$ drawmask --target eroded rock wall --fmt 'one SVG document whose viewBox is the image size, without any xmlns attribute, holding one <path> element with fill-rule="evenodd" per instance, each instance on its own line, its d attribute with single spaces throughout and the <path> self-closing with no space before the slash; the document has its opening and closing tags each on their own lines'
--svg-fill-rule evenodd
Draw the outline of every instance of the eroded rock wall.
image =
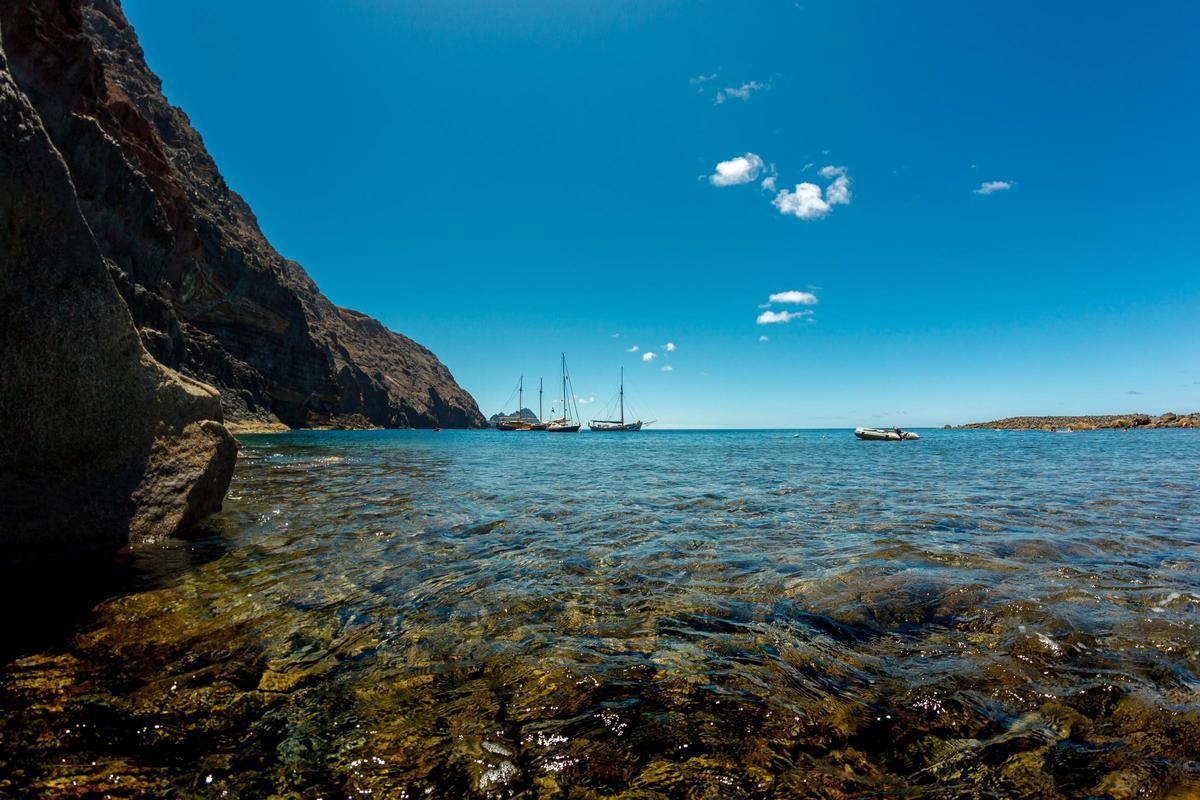
<svg viewBox="0 0 1200 800">
<path fill-rule="evenodd" d="M 163 366 L 147 352 L 80 206 L 68 169 L 36 112 L 11 77 L 4 51 L 0 53 L 0 558 L 46 550 L 58 552 L 118 546 L 130 538 L 141 540 L 172 535 L 220 507 L 236 458 L 236 443 L 221 423 L 221 403 L 215 389 Z"/>
<path fill-rule="evenodd" d="M 64 159 L 77 189 L 79 206 L 109 264 L 146 348 L 159 362 L 216 387 L 227 419 L 240 424 L 285 424 L 289 426 L 482 427 L 485 423 L 474 401 L 430 351 L 364 315 L 338 307 L 322 295 L 300 266 L 281 257 L 265 239 L 250 208 L 226 183 L 186 115 L 163 97 L 160 80 L 149 70 L 135 34 L 115 0 L 5 0 L 0 3 L 0 26 L 16 83 L 26 93 Z"/>
</svg>

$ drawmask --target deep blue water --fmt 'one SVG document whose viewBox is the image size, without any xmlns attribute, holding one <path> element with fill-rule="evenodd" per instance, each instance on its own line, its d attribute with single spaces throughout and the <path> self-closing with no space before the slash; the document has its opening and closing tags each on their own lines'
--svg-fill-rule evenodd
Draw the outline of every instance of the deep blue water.
<svg viewBox="0 0 1200 800">
<path fill-rule="evenodd" d="M 223 678 L 198 681 L 190 702 L 233 722 L 201 739 L 216 768 L 154 763 L 150 773 L 173 787 L 212 775 L 203 791 L 366 792 L 379 796 L 716 797 L 928 795 L 1110 797 L 1196 789 L 1200 760 L 1200 432 L 1181 430 L 1074 433 L 925 430 L 919 442 L 858 442 L 849 431 L 649 431 L 626 435 L 426 431 L 315 432 L 249 437 L 224 511 L 185 552 L 205 554 L 181 569 L 179 548 L 140 554 L 146 585 L 99 607 L 72 651 L 81 663 L 107 660 L 105 691 L 122 708 L 167 676 L 191 676 L 199 663 Z M 268 730 L 280 741 L 248 764 L 237 731 Z M 82 762 L 95 757 L 95 745 L 64 744 L 52 753 Z M 187 742 L 194 725 L 159 709 Z"/>
</svg>

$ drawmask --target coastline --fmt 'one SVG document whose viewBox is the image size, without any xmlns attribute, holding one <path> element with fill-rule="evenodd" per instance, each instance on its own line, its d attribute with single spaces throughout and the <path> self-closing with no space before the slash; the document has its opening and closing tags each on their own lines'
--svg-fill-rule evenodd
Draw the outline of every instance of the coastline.
<svg viewBox="0 0 1200 800">
<path fill-rule="evenodd" d="M 1200 428 L 1200 412 L 1177 415 L 1171 411 L 1155 416 L 1139 413 L 1104 415 L 1050 416 L 1020 416 L 985 422 L 981 422 L 945 427 L 959 429 L 1051 430 L 1070 427 L 1073 431 L 1091 430 L 1145 428 Z"/>
</svg>

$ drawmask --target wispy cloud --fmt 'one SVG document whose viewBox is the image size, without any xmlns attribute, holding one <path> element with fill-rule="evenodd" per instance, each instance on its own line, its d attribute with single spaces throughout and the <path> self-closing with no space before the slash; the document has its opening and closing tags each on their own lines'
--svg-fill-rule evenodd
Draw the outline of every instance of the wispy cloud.
<svg viewBox="0 0 1200 800">
<path fill-rule="evenodd" d="M 749 152 L 744 155 L 720 162 L 715 167 L 715 172 L 707 178 L 713 186 L 724 187 L 744 184 L 756 180 L 764 168 L 764 161 L 757 155 Z"/>
<path fill-rule="evenodd" d="M 826 187 L 825 194 L 826 200 L 829 205 L 849 205 L 851 198 L 851 193 L 849 187 L 849 176 L 842 174 L 835 178 L 831 184 Z"/>
<path fill-rule="evenodd" d="M 973 193 L 986 196 L 994 193 L 1011 189 L 1013 184 L 1008 181 L 986 181 L 981 183 L 979 187 L 972 191 Z"/>
<path fill-rule="evenodd" d="M 676 345 L 672 342 L 668 342 L 663 345 L 663 349 L 668 352 L 674 352 L 676 349 Z"/>
<path fill-rule="evenodd" d="M 657 357 L 656 353 L 649 351 L 642 354 L 642 360 L 645 362 L 650 362 L 656 359 Z"/>
<path fill-rule="evenodd" d="M 707 75 L 702 74 L 689 78 L 689 83 L 693 85 L 700 85 L 715 79 L 717 77 L 717 73 L 712 73 Z"/>
<path fill-rule="evenodd" d="M 796 319 L 811 316 L 813 312 L 809 310 L 795 311 L 776 311 L 768 310 L 760 313 L 756 319 L 757 324 L 762 325 L 788 323 Z"/>
<path fill-rule="evenodd" d="M 585 398 L 575 395 L 575 401 L 580 405 L 586 405 L 592 403 L 596 401 L 595 395 L 590 395 L 589 397 Z"/>
<path fill-rule="evenodd" d="M 666 365 L 661 368 L 662 373 L 663 372 L 672 372 L 674 368 L 670 365 Z"/>
<path fill-rule="evenodd" d="M 769 341 L 769 337 L 765 335 L 760 335 L 759 339 L 757 340 L 761 343 L 764 343 Z"/>
<path fill-rule="evenodd" d="M 635 353 L 639 351 L 640 347 L 636 345 L 632 345 L 632 346 L 626 349 L 626 352 Z"/>
<path fill-rule="evenodd" d="M 777 189 L 776 183 L 778 179 L 773 175 L 769 175 L 761 181 L 761 186 L 764 191 L 775 192 Z"/>
<path fill-rule="evenodd" d="M 752 94 L 769 88 L 768 85 L 752 80 L 743 83 L 737 87 L 727 87 L 719 91 L 715 96 L 714 103 L 719 105 L 724 103 L 731 99 L 738 99 L 744 101 L 748 100 Z"/>
<path fill-rule="evenodd" d="M 806 305 L 814 305 L 819 302 L 817 297 L 813 293 L 794 290 L 783 291 L 769 295 L 769 303 L 793 304 Z"/>
<path fill-rule="evenodd" d="M 612 333 L 611 335 L 610 333 L 610 338 L 614 338 L 614 339 L 622 337 L 620 333 Z"/>
</svg>

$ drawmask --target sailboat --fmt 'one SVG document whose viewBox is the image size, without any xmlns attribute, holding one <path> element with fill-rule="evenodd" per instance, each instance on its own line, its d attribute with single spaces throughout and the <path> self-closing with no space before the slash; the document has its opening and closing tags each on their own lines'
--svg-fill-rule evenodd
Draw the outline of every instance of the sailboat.
<svg viewBox="0 0 1200 800">
<path fill-rule="evenodd" d="M 521 376 L 517 390 L 518 398 L 517 412 L 514 414 L 505 415 L 495 418 L 495 428 L 499 431 L 510 431 L 531 430 L 531 423 L 522 413 L 524 409 L 523 402 L 523 376 Z"/>
<path fill-rule="evenodd" d="M 543 379 L 539 378 L 539 398 L 538 421 L 530 424 L 528 429 L 535 431 L 544 431 L 548 429 L 549 422 L 543 421 Z"/>
<path fill-rule="evenodd" d="M 576 432 L 580 430 L 581 424 L 578 420 L 578 411 L 573 396 L 573 390 L 567 370 L 564 353 L 562 357 L 562 382 L 563 416 L 549 422 L 546 428 L 547 432 Z M 574 417 L 570 416 L 572 407 L 575 408 Z"/>
<path fill-rule="evenodd" d="M 623 376 L 623 369 L 622 367 L 619 397 L 620 407 L 620 420 L 593 420 L 589 422 L 589 429 L 594 432 L 633 432 L 640 431 L 644 423 L 640 420 L 626 423 L 625 418 Z"/>
</svg>

